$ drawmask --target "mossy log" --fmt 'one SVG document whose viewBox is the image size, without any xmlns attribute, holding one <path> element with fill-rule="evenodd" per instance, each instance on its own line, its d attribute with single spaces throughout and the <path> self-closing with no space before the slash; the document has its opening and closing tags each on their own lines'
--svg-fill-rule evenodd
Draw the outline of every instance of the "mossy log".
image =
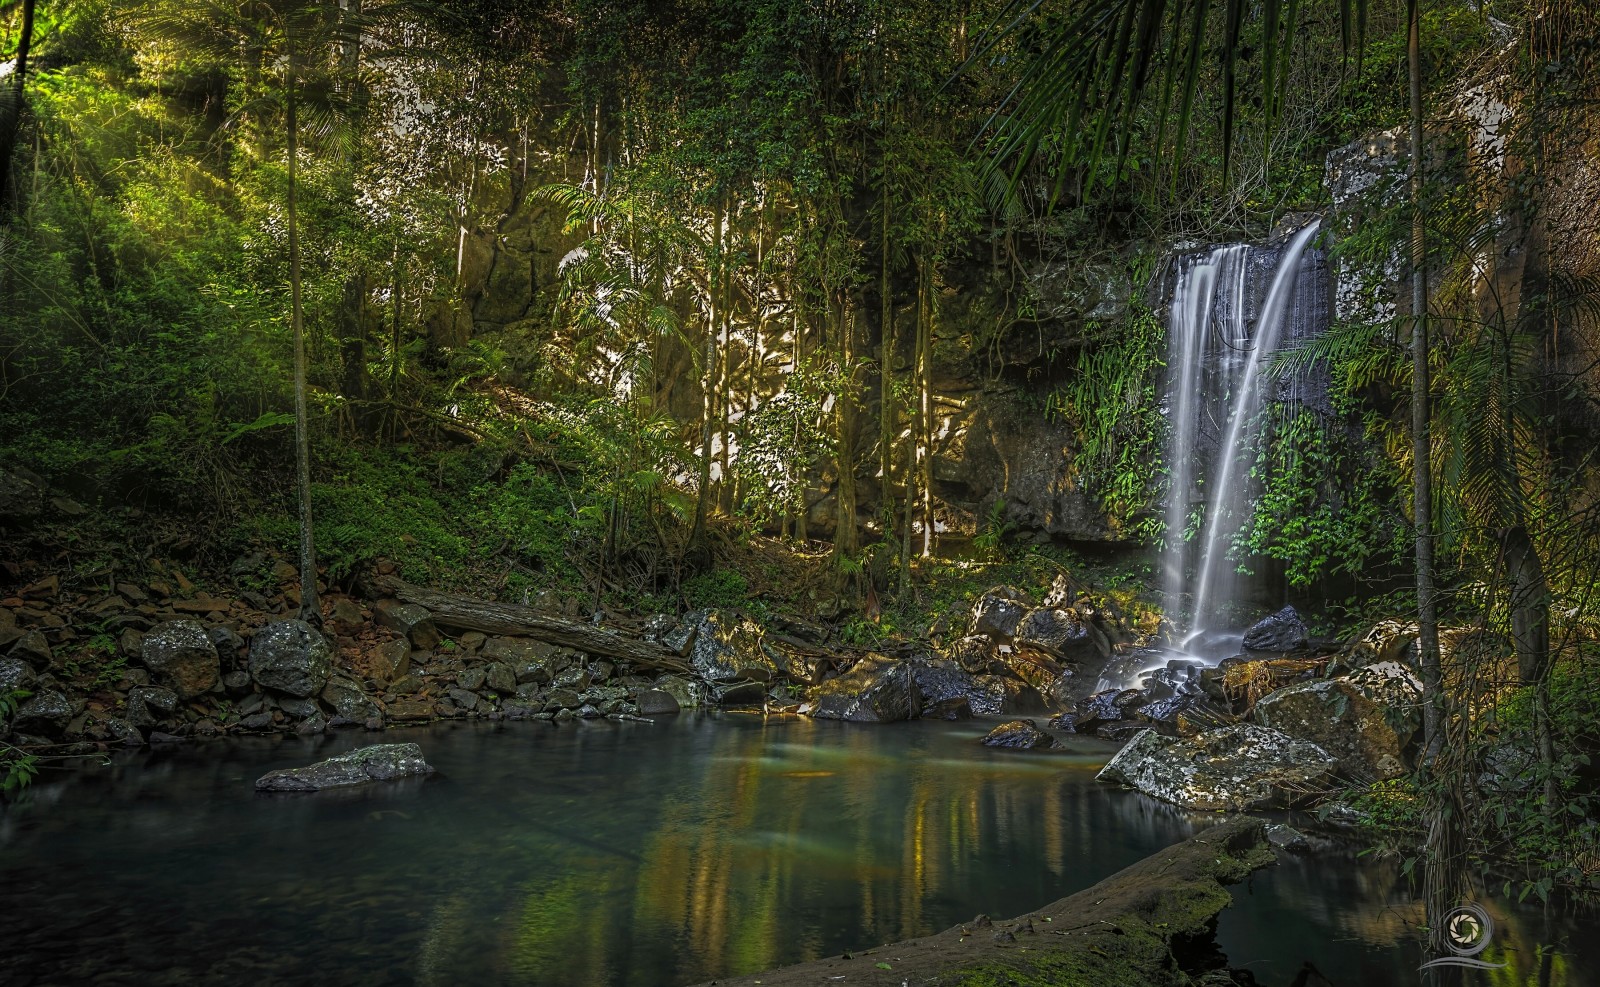
<svg viewBox="0 0 1600 987">
<path fill-rule="evenodd" d="M 1227 888 L 1273 860 L 1262 819 L 1237 817 L 1134 864 L 1086 890 L 1007 921 L 974 920 L 938 934 L 742 977 L 717 979 L 717 985 L 755 984 L 776 987 L 833 982 L 898 987 L 905 983 L 960 987 L 1155 987 L 1206 983 L 1220 960 L 1213 942 L 1216 916 L 1232 901 Z"/>
<path fill-rule="evenodd" d="M 677 654 L 654 642 L 607 632 L 591 624 L 562 619 L 526 606 L 501 603 L 441 592 L 413 585 L 392 576 L 378 576 L 369 581 L 368 587 L 372 592 L 424 607 L 439 626 L 488 634 L 526 637 L 600 656 L 631 662 L 639 667 L 686 673 L 691 670 Z"/>
</svg>

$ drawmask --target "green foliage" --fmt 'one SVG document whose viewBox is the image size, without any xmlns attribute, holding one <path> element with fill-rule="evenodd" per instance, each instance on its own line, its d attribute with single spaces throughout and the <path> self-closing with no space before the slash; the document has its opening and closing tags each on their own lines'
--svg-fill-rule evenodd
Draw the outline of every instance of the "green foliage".
<svg viewBox="0 0 1600 987">
<path fill-rule="evenodd" d="M 1114 522 L 1129 528 L 1146 541 L 1159 537 L 1162 521 L 1156 505 L 1166 431 L 1156 395 L 1164 363 L 1165 322 L 1158 313 L 1138 305 L 1122 323 L 1093 327 L 1091 340 L 1080 354 L 1074 376 L 1064 387 L 1048 395 L 1045 414 L 1073 426 L 1080 446 L 1072 463 L 1080 483 L 1094 494 Z"/>
<path fill-rule="evenodd" d="M 1373 564 L 1395 565 L 1405 556 L 1407 535 L 1394 508 L 1400 479 L 1347 428 L 1310 410 L 1270 406 L 1262 412 L 1268 419 L 1251 473 L 1261 489 L 1249 521 L 1235 537 L 1235 551 L 1282 560 L 1290 586 L 1303 587 L 1334 573 L 1357 574 Z"/>
<path fill-rule="evenodd" d="M 38 757 L 23 751 L 9 744 L 0 741 L 0 794 L 12 794 L 27 786 L 37 774 Z M 21 689 L 0 694 L 0 725 L 9 723 L 22 703 L 32 694 Z"/>
<path fill-rule="evenodd" d="M 690 609 L 713 608 L 738 608 L 748 603 L 749 586 L 745 577 L 740 573 L 731 569 L 719 568 L 706 572 L 699 573 L 685 580 L 682 585 L 682 591 L 685 602 Z"/>
</svg>

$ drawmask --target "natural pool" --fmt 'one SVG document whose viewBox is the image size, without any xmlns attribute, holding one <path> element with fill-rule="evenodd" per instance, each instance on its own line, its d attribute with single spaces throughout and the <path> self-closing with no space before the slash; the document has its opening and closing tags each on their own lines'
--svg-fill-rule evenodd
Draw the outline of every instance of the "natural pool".
<svg viewBox="0 0 1600 987">
<path fill-rule="evenodd" d="M 0 984 L 512 984 L 671 987 L 939 931 L 980 912 L 1009 917 L 1073 892 L 1206 825 L 1213 817 L 1187 814 L 1093 781 L 1107 748 L 1043 755 L 979 747 L 984 724 L 919 722 L 885 727 L 729 714 L 669 717 L 654 724 L 447 723 L 401 732 L 225 741 L 116 756 L 114 764 L 46 776 L 0 819 Z M 1238 888 L 1218 932 L 1224 951 L 1263 984 L 1288 986 L 1308 960 L 1337 986 L 1417 983 L 1416 910 L 1396 867 L 1343 854 L 1289 859 Z M 1582 919 L 1497 909 L 1502 931 L 1485 959 L 1511 964 L 1494 983 L 1600 984 L 1600 945 L 1584 941 Z M 440 773 L 431 779 L 309 795 L 257 796 L 251 783 L 270 768 L 308 763 L 357 745 L 415 739 Z M 1563 955 L 1541 958 L 1539 943 L 1557 943 Z"/>
</svg>

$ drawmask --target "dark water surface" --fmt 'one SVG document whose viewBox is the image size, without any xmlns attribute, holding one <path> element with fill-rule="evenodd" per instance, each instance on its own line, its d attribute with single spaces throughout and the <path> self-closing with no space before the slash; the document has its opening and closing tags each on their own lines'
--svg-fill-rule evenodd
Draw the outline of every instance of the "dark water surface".
<svg viewBox="0 0 1600 987">
<path fill-rule="evenodd" d="M 671 987 L 939 931 L 980 912 L 1009 917 L 1080 889 L 1211 822 L 1093 782 L 1106 750 L 1038 755 L 978 747 L 985 724 L 915 723 L 884 727 L 732 715 L 675 717 L 648 724 L 441 724 L 405 732 L 223 741 L 119 758 L 114 765 L 46 775 L 20 803 L 0 810 L 0 984 L 618 985 Z M 1417 983 L 1416 912 L 1396 867 L 1340 855 L 1288 860 L 1239 889 L 1218 934 L 1231 959 L 1269 985 L 1287 987 L 1308 959 L 1338 987 Z M 1483 958 L 1513 964 L 1486 984 L 1600 985 L 1600 938 L 1580 920 L 1498 909 L 1498 940 Z M 256 796 L 251 783 L 262 773 L 382 740 L 416 740 L 440 773 L 434 778 L 308 795 Z M 1537 945 L 1555 942 L 1566 952 L 1545 961 L 1542 980 Z"/>
</svg>

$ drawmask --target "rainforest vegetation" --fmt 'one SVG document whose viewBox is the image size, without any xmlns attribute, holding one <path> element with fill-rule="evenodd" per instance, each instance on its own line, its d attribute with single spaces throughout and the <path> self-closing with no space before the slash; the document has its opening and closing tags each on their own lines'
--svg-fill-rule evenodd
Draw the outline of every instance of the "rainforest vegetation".
<svg viewBox="0 0 1600 987">
<path fill-rule="evenodd" d="M 1585 0 L 967 0 L 943 3 L 870 0 L 249 0 L 0 0 L 0 648 L 20 663 L 1 688 L 0 768 L 10 792 L 111 740 L 127 714 L 139 633 L 225 595 L 252 613 L 323 627 L 384 718 L 416 691 L 428 716 L 467 715 L 477 698 L 434 707 L 461 670 L 372 673 L 378 639 L 354 632 L 373 587 L 429 588 L 637 634 L 654 615 L 732 613 L 798 641 L 802 656 L 849 655 L 795 690 L 880 661 L 944 655 L 976 675 L 959 642 L 1021 634 L 983 624 L 994 586 L 1043 611 L 1109 614 L 1111 651 L 1181 645 L 1188 629 L 1242 628 L 1291 603 L 1309 630 L 1285 658 L 1229 669 L 1219 727 L 1277 688 L 1350 671 L 1360 648 L 1405 665 L 1416 695 L 1375 715 L 1417 720 L 1397 771 L 1340 771 L 1309 799 L 1364 846 L 1404 860 L 1434 918 L 1476 891 L 1543 900 L 1593 894 L 1600 874 L 1600 461 L 1600 10 Z M 1162 579 L 1221 524 L 1178 478 L 1175 301 L 1189 259 L 1223 243 L 1282 244 L 1312 221 L 1326 304 L 1261 368 L 1263 399 L 1239 448 L 1251 502 L 1219 549 L 1243 590 L 1204 614 Z M 1003 669 L 1085 725 L 1096 676 L 1060 647 L 1040 645 L 1058 680 Z M 227 709 L 165 710 L 191 734 L 234 731 L 259 678 L 228 687 Z M 21 712 L 48 692 L 75 706 L 48 730 Z M 304 719 L 256 702 L 276 728 Z M 108 599 L 149 619 L 119 624 Z"/>
</svg>

